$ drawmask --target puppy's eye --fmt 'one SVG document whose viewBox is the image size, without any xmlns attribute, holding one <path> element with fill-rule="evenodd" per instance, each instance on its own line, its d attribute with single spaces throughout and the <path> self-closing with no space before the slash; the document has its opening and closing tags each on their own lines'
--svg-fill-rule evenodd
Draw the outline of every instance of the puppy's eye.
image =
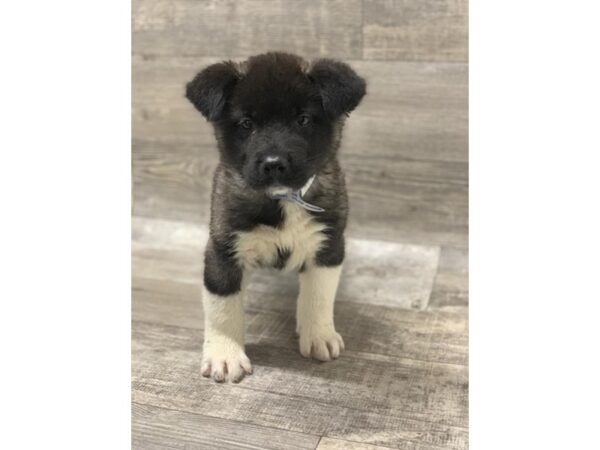
<svg viewBox="0 0 600 450">
<path fill-rule="evenodd" d="M 299 116 L 298 120 L 298 124 L 301 126 L 307 126 L 311 121 L 311 119 L 309 115 L 307 114 L 303 114 Z"/>
<path fill-rule="evenodd" d="M 251 120 L 247 118 L 244 118 L 237 124 L 243 128 L 248 130 L 252 128 L 253 124 Z"/>
</svg>

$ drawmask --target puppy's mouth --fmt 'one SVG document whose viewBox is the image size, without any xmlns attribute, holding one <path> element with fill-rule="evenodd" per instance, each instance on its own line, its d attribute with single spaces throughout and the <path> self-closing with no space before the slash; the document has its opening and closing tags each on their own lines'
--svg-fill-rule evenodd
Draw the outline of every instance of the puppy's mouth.
<svg viewBox="0 0 600 450">
<path fill-rule="evenodd" d="M 303 196 L 313 184 L 316 175 L 312 175 L 299 187 L 295 187 L 287 186 L 279 184 L 275 184 L 267 187 L 265 191 L 266 195 L 272 198 L 279 198 L 292 195 L 293 194 L 298 194 L 301 196 Z"/>
<path fill-rule="evenodd" d="M 271 197 L 275 197 L 281 195 L 285 195 L 290 194 L 295 190 L 292 188 L 287 186 L 279 185 L 281 184 L 277 184 L 267 187 L 266 192 L 267 196 Z"/>
<path fill-rule="evenodd" d="M 267 195 L 278 195 L 290 193 L 297 191 L 303 190 L 305 187 L 313 177 L 311 176 L 298 176 L 291 179 L 281 180 L 273 180 L 265 185 L 263 185 L 263 189 Z"/>
<path fill-rule="evenodd" d="M 245 177 L 249 185 L 254 189 L 270 194 L 284 193 L 299 190 L 306 184 L 310 177 L 311 176 L 304 175 L 301 171 L 297 171 L 296 173 L 285 176 L 269 177 L 262 176 L 259 174 Z"/>
</svg>

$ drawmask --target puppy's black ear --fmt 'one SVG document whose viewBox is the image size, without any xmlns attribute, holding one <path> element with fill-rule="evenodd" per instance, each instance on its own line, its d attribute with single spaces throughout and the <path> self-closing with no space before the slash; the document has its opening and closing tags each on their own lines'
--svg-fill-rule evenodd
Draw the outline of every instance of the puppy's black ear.
<svg viewBox="0 0 600 450">
<path fill-rule="evenodd" d="M 357 75 L 353 69 L 344 63 L 328 59 L 322 59 L 314 62 L 308 76 L 316 83 L 320 91 L 324 110 L 332 117 L 337 117 L 343 114 L 347 114 L 357 107 L 363 97 L 366 93 L 366 83 L 364 79 Z"/>
<path fill-rule="evenodd" d="M 235 63 L 229 61 L 211 65 L 196 75 L 194 79 L 187 84 L 186 91 L 186 98 L 210 121 L 216 121 L 220 118 L 226 103 L 229 93 L 241 76 L 236 67 Z"/>
</svg>

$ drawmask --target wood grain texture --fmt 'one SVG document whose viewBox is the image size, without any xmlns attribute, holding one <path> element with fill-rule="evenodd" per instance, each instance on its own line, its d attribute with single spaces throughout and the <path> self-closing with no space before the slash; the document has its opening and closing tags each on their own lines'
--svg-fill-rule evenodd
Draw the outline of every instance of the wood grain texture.
<svg viewBox="0 0 600 450">
<path fill-rule="evenodd" d="M 465 247 L 468 228 L 468 190 L 466 64 L 387 63 L 370 61 L 355 63 L 356 68 L 369 80 L 369 93 L 361 106 L 348 120 L 341 150 L 341 161 L 347 175 L 351 209 L 350 230 L 355 236 L 412 243 Z M 134 212 L 138 215 L 152 216 L 159 214 L 166 218 L 205 222 L 211 180 L 217 157 L 212 129 L 183 97 L 183 85 L 202 67 L 216 59 L 207 58 L 134 58 L 133 128 L 134 140 L 133 170 L 134 184 Z"/>
<path fill-rule="evenodd" d="M 362 11 L 361 0 L 314 0 L 309 3 L 290 0 L 186 0 L 134 0 L 133 5 L 133 53 L 143 54 L 214 56 L 246 56 L 279 49 L 309 56 L 334 56 L 340 58 L 360 58 L 362 51 L 361 45 L 362 31 L 361 27 Z"/>
<path fill-rule="evenodd" d="M 399 159 L 391 159 L 384 169 L 382 164 L 371 159 L 364 165 L 349 163 L 350 157 L 342 157 L 342 165 L 346 173 L 350 204 L 350 216 L 348 226 L 349 235 L 369 239 L 375 239 L 435 246 L 450 246 L 461 248 L 467 247 L 468 221 L 468 184 L 459 182 L 446 182 L 433 177 L 427 181 L 412 179 L 405 175 L 411 164 Z M 436 164 L 429 164 L 429 168 L 434 172 Z M 466 164 L 457 170 L 466 171 Z M 421 176 L 427 176 L 422 171 Z"/>
<path fill-rule="evenodd" d="M 439 248 L 382 241 L 350 238 L 346 242 L 346 256 L 338 291 L 338 298 L 342 301 L 382 305 L 392 307 L 421 310 L 427 307 L 439 259 Z"/>
<path fill-rule="evenodd" d="M 463 308 L 468 306 L 468 294 L 469 290 L 468 281 L 468 250 L 453 248 L 442 248 L 439 265 L 428 306 L 434 308 Z"/>
<path fill-rule="evenodd" d="M 317 450 L 386 450 L 391 447 L 385 447 L 368 444 L 352 442 L 345 440 L 335 439 L 324 437 L 320 441 L 316 449 Z"/>
<path fill-rule="evenodd" d="M 216 418 L 207 416 L 135 403 L 132 404 L 132 448 L 141 450 L 152 449 L 180 449 L 197 450 L 204 449 L 209 450 L 220 449 L 224 450 L 247 449 L 302 450 L 314 450 L 320 437 L 277 429 L 256 426 L 241 422 Z"/>
<path fill-rule="evenodd" d="M 448 448 L 463 448 L 466 442 L 466 367 L 461 365 L 436 364 L 432 361 L 421 361 L 350 352 L 331 364 L 321 364 L 303 359 L 296 353 L 295 342 L 277 337 L 274 326 L 263 330 L 258 338 L 251 336 L 247 345 L 247 351 L 254 364 L 255 372 L 240 385 L 218 385 L 200 376 L 201 334 L 200 330 L 136 322 L 134 326 L 133 395 L 135 402 L 222 418 L 240 420 L 254 425 L 278 428 L 304 433 L 324 435 L 360 442 L 396 446 L 412 444 L 444 445 Z"/>
<path fill-rule="evenodd" d="M 468 0 L 463 0 L 364 0 L 363 53 L 365 59 L 440 61 L 455 61 L 466 62 L 468 58 Z"/>
<path fill-rule="evenodd" d="M 393 307 L 375 307 L 372 296 L 373 286 L 380 284 L 383 297 L 391 304 L 395 294 L 400 298 L 407 293 L 397 292 L 404 284 L 395 282 L 386 283 L 385 278 L 393 279 L 402 268 L 402 263 L 391 273 L 376 257 L 363 262 L 349 264 L 355 268 L 349 276 L 356 278 L 352 289 L 341 288 L 336 301 L 336 315 L 341 332 L 345 337 L 348 348 L 352 345 L 356 351 L 378 353 L 420 359 L 425 351 L 438 362 L 465 364 L 467 355 L 466 323 L 460 315 L 411 315 L 397 307 L 408 306 L 400 302 L 393 303 Z M 135 319 L 173 325 L 183 325 L 194 328 L 202 326 L 200 289 L 202 276 L 202 249 L 207 237 L 207 229 L 184 223 L 136 218 L 133 222 L 132 262 L 134 278 L 133 315 Z M 291 275 L 287 278 L 260 274 L 249 284 L 246 302 L 248 313 L 248 333 L 259 336 L 271 327 L 277 330 L 277 336 L 285 340 L 293 339 L 293 327 L 287 325 L 293 322 L 297 285 Z M 400 251 L 398 258 L 408 266 L 425 267 L 409 252 L 404 256 Z M 407 269 L 404 285 L 410 287 L 410 277 L 429 279 L 428 275 Z M 415 249 L 419 248 L 394 244 L 391 249 Z M 366 271 L 372 276 L 360 276 L 360 271 Z M 429 298 L 431 287 L 421 298 Z"/>
<path fill-rule="evenodd" d="M 373 353 L 402 358 L 423 359 L 441 363 L 463 365 L 467 364 L 468 326 L 464 312 L 433 310 L 427 313 L 345 301 L 338 297 L 335 308 L 335 314 L 338 331 L 343 335 L 347 349 L 362 353 Z M 192 284 L 139 278 L 133 278 L 133 306 L 132 315 L 135 320 L 177 326 L 184 326 L 201 330 L 203 326 L 200 283 Z M 272 293 L 268 295 L 255 295 L 248 293 L 245 304 L 247 332 L 249 336 L 267 336 L 285 342 L 295 342 L 295 298 Z"/>
<path fill-rule="evenodd" d="M 389 61 L 371 61 L 349 60 L 350 64 L 368 81 L 367 94 L 357 110 L 352 113 L 346 127 L 342 154 L 365 155 L 366 149 L 371 156 L 405 159 L 466 162 L 468 157 L 467 129 L 468 125 L 468 64 L 456 63 L 424 63 Z M 133 56 L 133 138 L 138 141 L 189 143 L 198 148 L 207 145 L 214 149 L 214 140 L 211 128 L 184 96 L 184 86 L 200 70 L 210 64 L 228 58 L 224 56 L 208 58 L 190 57 L 149 57 Z"/>
<path fill-rule="evenodd" d="M 361 104 L 348 121 L 343 141 L 344 153 L 364 154 L 367 148 L 370 155 L 413 160 L 468 161 L 468 141 L 467 137 L 468 117 L 468 65 L 461 63 L 437 63 L 385 61 L 351 61 L 352 66 L 367 80 L 367 94 Z"/>
<path fill-rule="evenodd" d="M 287 325 L 293 325 L 277 319 L 277 315 L 268 315 L 270 319 L 277 320 L 269 324 L 255 314 L 251 314 L 247 343 L 247 352 L 256 367 L 253 376 L 244 380 L 243 387 L 278 393 L 282 395 L 322 399 L 333 405 L 366 410 L 455 426 L 465 426 L 467 422 L 465 385 L 467 369 L 464 365 L 429 361 L 430 353 L 426 351 L 421 355 L 425 360 L 362 352 L 351 349 L 336 361 L 324 364 L 302 358 L 298 353 L 296 339 L 281 329 Z M 197 358 L 201 353 L 201 330 L 141 322 L 135 322 L 134 335 L 139 351 L 143 350 L 150 340 L 161 340 L 155 343 L 164 351 L 190 351 L 190 357 Z M 154 363 L 152 358 L 146 362 L 139 361 L 140 365 Z M 404 325 L 407 329 L 413 325 Z"/>
<path fill-rule="evenodd" d="M 468 217 L 468 185 L 459 179 L 467 173 L 467 165 L 462 163 L 449 163 L 430 161 L 410 161 L 398 159 L 370 159 L 365 156 L 350 156 L 342 155 L 342 164 L 346 172 L 350 201 L 349 236 L 417 244 L 428 246 L 451 246 L 461 248 L 467 247 Z M 136 152 L 134 156 L 134 211 L 137 216 L 153 217 L 207 224 L 213 170 L 217 164 L 214 148 L 194 149 L 191 145 L 150 144 L 140 147 L 135 143 Z"/>
<path fill-rule="evenodd" d="M 468 445 L 468 97 L 467 0 L 319 0 L 308 2 L 289 0 L 134 0 L 132 31 L 133 222 L 132 233 L 132 350 L 133 448 L 301 448 L 365 450 L 406 449 L 419 450 L 466 449 Z M 298 288 L 296 278 L 259 270 L 251 277 L 245 307 L 248 352 L 256 371 L 239 385 L 218 385 L 199 376 L 203 328 L 201 277 L 212 176 L 218 159 L 212 129 L 184 97 L 184 86 L 202 67 L 226 59 L 239 59 L 268 50 L 286 50 L 312 59 L 325 56 L 346 60 L 368 81 L 368 95 L 347 121 L 339 157 L 346 174 L 350 200 L 348 257 L 335 308 L 336 325 L 348 348 L 339 360 L 324 364 L 306 360 L 299 355 L 295 333 L 295 300 Z"/>
<path fill-rule="evenodd" d="M 412 309 L 426 309 L 429 300 L 439 261 L 439 248 L 390 242 L 349 238 L 346 245 L 346 258 L 338 291 L 339 301 L 375 304 Z M 133 236 L 132 243 L 134 253 L 132 259 L 134 273 L 138 276 L 157 279 L 180 281 L 199 284 L 202 279 L 204 249 L 208 238 L 207 226 L 199 226 L 186 222 L 139 218 L 134 218 L 132 225 Z M 249 295 L 260 297 L 276 295 L 295 299 L 297 294 L 297 274 L 284 274 L 278 271 L 261 269 L 251 274 L 248 289 Z"/>
</svg>

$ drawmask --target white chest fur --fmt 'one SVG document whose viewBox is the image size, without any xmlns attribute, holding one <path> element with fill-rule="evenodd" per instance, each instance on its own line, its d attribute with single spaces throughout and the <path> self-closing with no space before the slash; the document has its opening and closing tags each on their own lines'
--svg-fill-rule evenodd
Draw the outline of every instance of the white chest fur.
<svg viewBox="0 0 600 450">
<path fill-rule="evenodd" d="M 278 260 L 281 251 L 290 252 L 283 269 L 288 270 L 297 270 L 306 262 L 310 264 L 325 238 L 323 231 L 326 226 L 314 220 L 308 212 L 296 204 L 289 202 L 282 202 L 283 206 L 284 218 L 283 225 L 277 228 L 264 225 L 260 225 L 248 232 L 239 232 L 236 247 L 237 256 L 245 267 L 274 266 Z"/>
</svg>

